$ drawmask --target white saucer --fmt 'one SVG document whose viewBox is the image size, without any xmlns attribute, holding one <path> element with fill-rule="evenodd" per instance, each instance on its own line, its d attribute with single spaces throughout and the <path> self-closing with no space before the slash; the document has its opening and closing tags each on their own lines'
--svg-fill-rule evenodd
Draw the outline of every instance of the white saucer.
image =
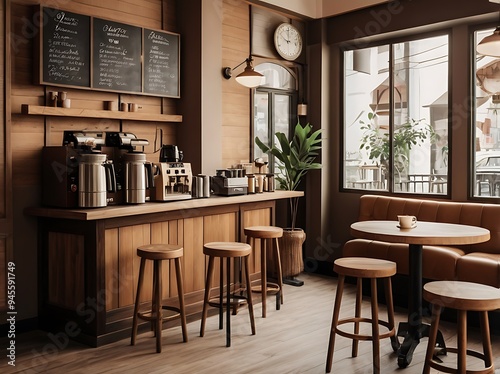
<svg viewBox="0 0 500 374">
<path fill-rule="evenodd" d="M 416 224 L 413 225 L 409 228 L 403 228 L 398 224 L 397 223 L 397 227 L 401 229 L 412 229 L 416 227 L 418 225 Z"/>
</svg>

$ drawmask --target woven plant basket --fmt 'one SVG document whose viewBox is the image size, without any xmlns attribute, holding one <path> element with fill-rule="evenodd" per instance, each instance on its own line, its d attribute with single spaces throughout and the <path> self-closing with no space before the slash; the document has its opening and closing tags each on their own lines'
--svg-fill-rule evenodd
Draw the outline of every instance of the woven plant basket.
<svg viewBox="0 0 500 374">
<path fill-rule="evenodd" d="M 280 255 L 283 277 L 286 278 L 294 277 L 301 273 L 304 269 L 302 250 L 302 246 L 306 238 L 305 232 L 301 229 L 294 229 L 293 231 L 289 228 L 285 228 L 283 231 L 283 236 L 279 240 Z"/>
</svg>

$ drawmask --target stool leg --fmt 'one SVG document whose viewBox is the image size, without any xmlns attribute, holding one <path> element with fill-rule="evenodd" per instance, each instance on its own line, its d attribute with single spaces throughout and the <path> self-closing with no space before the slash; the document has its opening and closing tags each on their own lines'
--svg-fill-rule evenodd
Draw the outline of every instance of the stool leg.
<svg viewBox="0 0 500 374">
<path fill-rule="evenodd" d="M 371 278 L 371 297 L 372 331 L 373 369 L 373 373 L 376 374 L 380 373 L 380 348 L 379 325 L 378 303 L 377 294 L 377 278 Z"/>
<path fill-rule="evenodd" d="M 279 305 L 284 303 L 283 302 L 284 298 L 283 293 L 283 280 L 281 262 L 279 244 L 278 238 L 275 238 L 274 245 L 275 243 L 275 258 L 277 277 L 278 284 L 279 288 L 279 292 L 277 295 L 277 310 L 281 309 L 280 308 Z M 278 294 L 279 296 L 279 302 L 278 299 Z"/>
<path fill-rule="evenodd" d="M 266 254 L 267 240 L 261 239 L 261 287 L 262 309 L 262 317 L 266 319 L 266 315 L 267 307 L 266 309 L 267 289 L 267 265 Z"/>
<path fill-rule="evenodd" d="M 392 289 L 392 282 L 390 277 L 384 278 L 385 290 L 385 295 L 387 307 L 388 321 L 389 325 L 389 329 L 395 333 L 390 337 L 393 350 L 396 353 L 400 345 L 397 336 L 395 328 L 395 318 L 393 302 Z"/>
<path fill-rule="evenodd" d="M 202 317 L 200 331 L 200 337 L 204 337 L 206 319 L 207 317 L 208 305 L 209 299 L 212 280 L 212 278 L 214 267 L 214 260 L 212 256 L 209 256 L 208 262 L 208 266 L 206 279 L 205 286 L 204 300 L 202 313 Z"/>
<path fill-rule="evenodd" d="M 143 258 L 141 258 L 140 268 L 139 272 L 138 283 L 136 293 L 136 299 L 134 308 L 133 321 L 132 333 L 131 340 L 131 345 L 135 345 L 135 341 L 137 333 L 138 319 L 138 312 L 140 300 L 140 293 L 142 286 L 144 276 L 145 262 L 146 260 Z"/>
<path fill-rule="evenodd" d="M 466 316 L 467 312 L 463 310 L 458 310 L 458 317 L 457 326 L 458 330 L 457 337 L 457 349 L 458 347 L 457 368 L 459 373 L 466 373 L 467 337 L 467 323 Z"/>
<path fill-rule="evenodd" d="M 485 365 L 485 369 L 493 365 L 493 357 L 490 336 L 489 324 L 488 317 L 488 312 L 484 311 L 480 313 L 480 322 L 482 339 Z"/>
<path fill-rule="evenodd" d="M 226 264 L 227 269 L 226 270 L 227 276 L 226 293 L 227 291 L 226 312 L 226 347 L 230 347 L 231 345 L 231 326 L 230 322 L 231 310 L 231 294 L 230 290 L 231 278 L 231 258 L 227 257 L 226 261 L 227 265 Z M 221 306 L 220 310 L 222 311 L 222 303 Z M 222 260 L 221 258 L 221 262 L 222 264 Z"/>
<path fill-rule="evenodd" d="M 244 259 L 244 264 L 245 270 L 244 268 L 245 275 L 246 281 L 245 279 L 247 291 L 247 301 L 250 319 L 252 335 L 256 334 L 253 306 L 251 287 L 250 273 L 249 260 L 249 256 L 245 256 Z"/>
<path fill-rule="evenodd" d="M 431 368 L 430 364 L 433 360 L 434 348 L 435 348 L 440 318 L 442 307 L 436 304 L 432 304 L 432 317 L 428 340 L 428 344 L 426 354 L 423 371 L 423 374 L 429 374 Z"/>
<path fill-rule="evenodd" d="M 184 299 L 183 282 L 181 262 L 180 258 L 175 258 L 176 275 L 178 292 L 179 304 L 180 313 L 182 330 L 183 337 L 183 341 L 186 342 L 188 341 L 187 328 L 186 322 L 185 307 Z"/>
<path fill-rule="evenodd" d="M 327 354 L 326 372 L 330 373 L 331 371 L 333 360 L 334 347 L 336 330 L 338 322 L 342 297 L 344 285 L 344 275 L 339 275 L 336 293 L 336 296 L 334 304 L 334 308 L 332 320 L 329 343 Z"/>
<path fill-rule="evenodd" d="M 357 278 L 356 300 L 355 305 L 355 318 L 357 319 L 361 317 L 362 295 L 362 278 Z M 353 339 L 352 346 L 352 357 L 357 357 L 359 341 L 357 339 Z M 360 324 L 358 321 L 354 322 L 354 334 L 359 334 L 359 330 Z"/>
<path fill-rule="evenodd" d="M 162 284 L 161 280 L 162 270 L 162 260 L 155 260 L 154 263 L 155 268 L 154 269 L 154 275 L 156 283 L 155 305 L 156 325 L 155 331 L 156 333 L 156 343 L 157 353 L 161 353 L 162 347 L 161 341 L 162 333 L 162 302 L 161 304 L 162 296 Z"/>
<path fill-rule="evenodd" d="M 219 329 L 223 329 L 223 303 L 224 289 L 223 268 L 223 258 L 220 258 L 219 264 L 220 262 L 219 282 L 220 282 L 219 287 Z"/>
</svg>

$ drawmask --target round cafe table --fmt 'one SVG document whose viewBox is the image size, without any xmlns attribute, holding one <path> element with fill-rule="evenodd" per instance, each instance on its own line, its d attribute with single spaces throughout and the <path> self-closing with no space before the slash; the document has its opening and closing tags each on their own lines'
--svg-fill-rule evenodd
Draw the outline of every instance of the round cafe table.
<svg viewBox="0 0 500 374">
<path fill-rule="evenodd" d="M 421 338 L 429 336 L 429 325 L 422 322 L 422 245 L 463 245 L 484 242 L 490 240 L 490 232 L 486 229 L 468 225 L 418 221 L 415 228 L 407 229 L 399 229 L 397 221 L 373 220 L 375 221 L 362 221 L 351 224 L 351 236 L 364 239 L 388 242 L 404 243 L 409 244 L 409 296 L 408 321 L 400 324 L 398 328 L 398 336 L 404 336 L 403 340 L 398 351 L 398 366 L 402 368 L 407 367 L 411 362 L 413 353 Z M 438 339 L 438 344 L 445 352 L 444 339 L 440 333 Z"/>
</svg>

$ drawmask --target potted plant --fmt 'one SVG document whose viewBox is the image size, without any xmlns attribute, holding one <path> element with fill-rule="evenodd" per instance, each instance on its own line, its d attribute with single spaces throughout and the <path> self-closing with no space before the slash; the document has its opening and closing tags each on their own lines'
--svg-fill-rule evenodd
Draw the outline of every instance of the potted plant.
<svg viewBox="0 0 500 374">
<path fill-rule="evenodd" d="M 274 133 L 278 143 L 270 147 L 262 142 L 257 136 L 255 139 L 256 145 L 265 153 L 269 153 L 275 157 L 276 165 L 279 171 L 275 177 L 279 189 L 292 191 L 298 189 L 302 180 L 308 171 L 321 168 L 321 164 L 315 161 L 321 149 L 320 129 L 313 132 L 313 128 L 309 123 L 303 126 L 299 122 L 295 127 L 290 140 L 285 133 L 280 132 Z M 296 227 L 299 197 L 289 198 L 291 221 L 291 227 L 284 228 L 283 237 L 280 241 L 281 257 L 284 281 L 290 284 L 300 285 L 304 282 L 294 280 L 296 276 L 303 270 L 302 245 L 305 240 L 305 232 L 301 229 Z"/>
</svg>

